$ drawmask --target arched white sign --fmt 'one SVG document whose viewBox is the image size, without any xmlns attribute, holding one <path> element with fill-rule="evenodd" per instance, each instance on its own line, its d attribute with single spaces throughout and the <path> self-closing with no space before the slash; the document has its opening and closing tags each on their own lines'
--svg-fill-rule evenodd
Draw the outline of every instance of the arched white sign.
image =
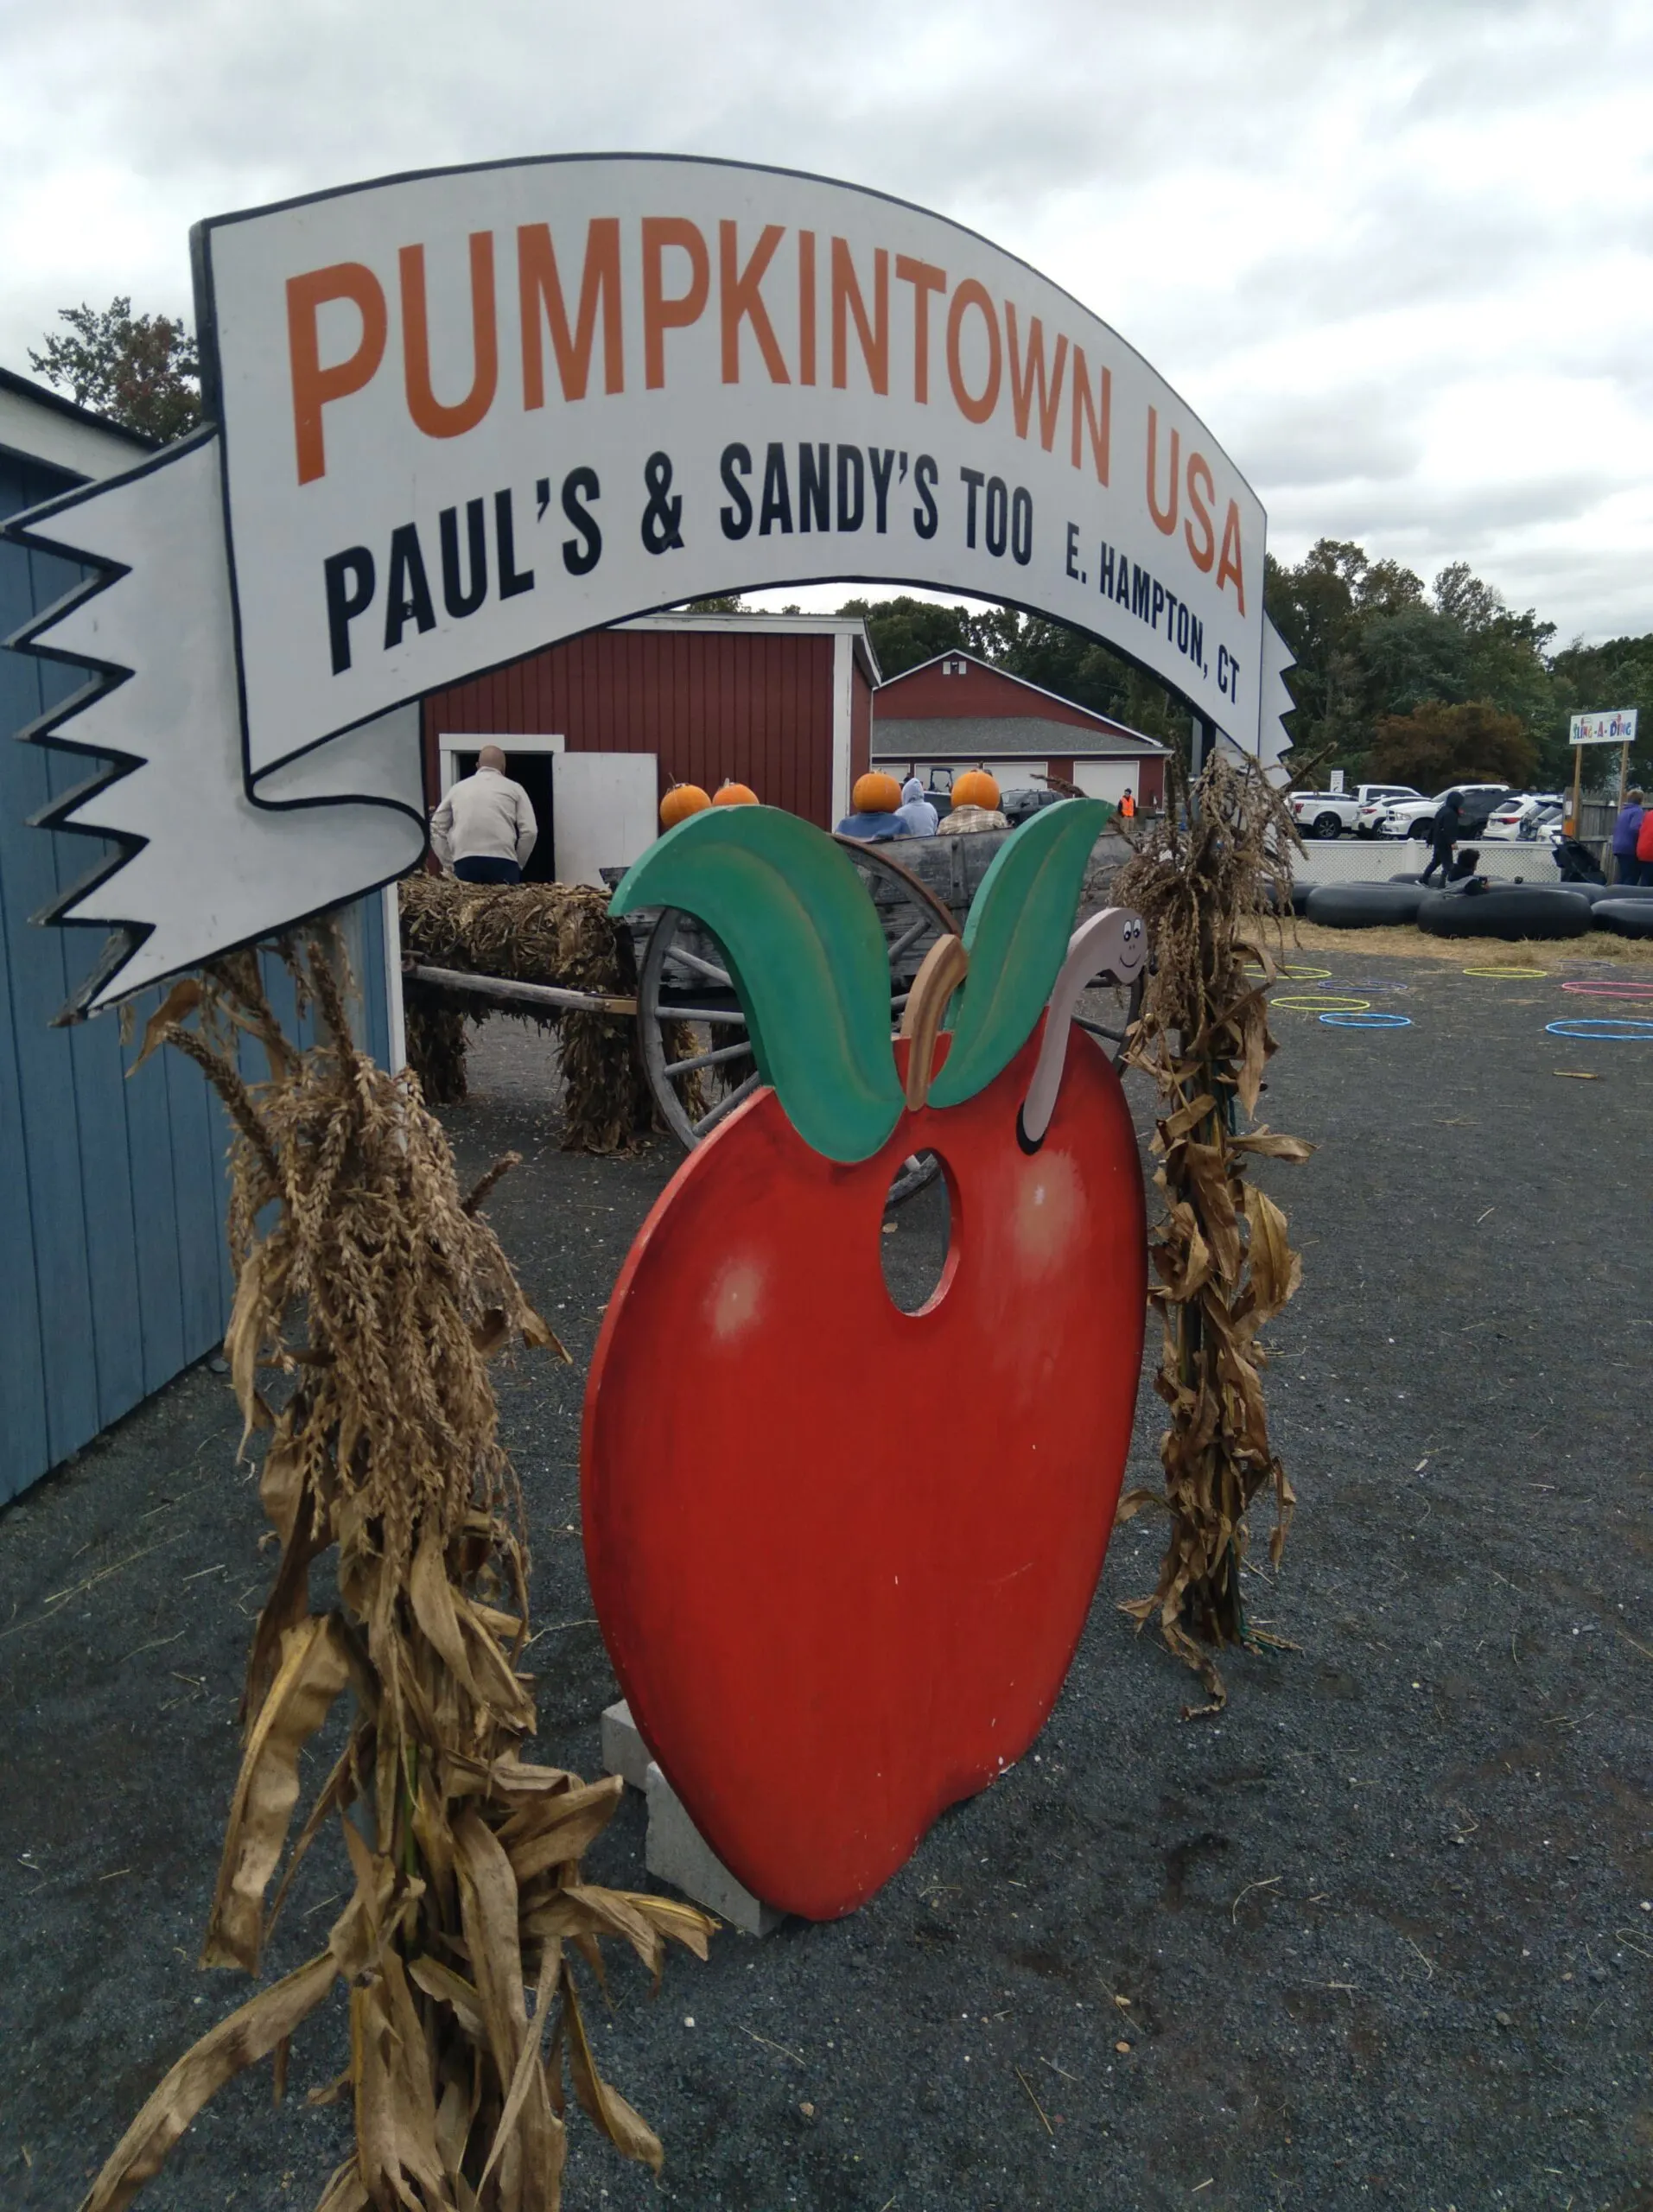
<svg viewBox="0 0 1653 2212">
<path fill-rule="evenodd" d="M 121 836 L 131 853 L 115 881 L 66 900 L 55 918 L 119 925 L 128 939 L 84 995 L 95 1005 L 269 928 L 410 865 L 423 833 L 407 707 L 426 692 L 592 627 L 722 590 L 837 580 L 913 583 L 1005 601 L 1097 633 L 1158 677 L 1244 751 L 1277 748 L 1282 656 L 1263 619 L 1264 512 L 1206 426 L 1109 327 L 1020 261 L 949 220 L 862 189 L 787 172 L 673 157 L 550 158 L 400 177 L 203 223 L 194 236 L 209 431 L 132 475 L 23 517 L 15 533 L 92 559 L 115 582 L 35 626 L 29 641 L 132 676 L 82 708 L 72 741 L 138 763 L 131 777 L 58 811 L 59 824 Z"/>
</svg>

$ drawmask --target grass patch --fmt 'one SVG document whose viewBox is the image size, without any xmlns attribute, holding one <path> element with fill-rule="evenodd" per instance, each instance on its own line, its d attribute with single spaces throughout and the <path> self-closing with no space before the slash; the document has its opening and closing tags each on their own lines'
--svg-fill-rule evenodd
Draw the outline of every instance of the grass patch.
<svg viewBox="0 0 1653 2212">
<path fill-rule="evenodd" d="M 1355 950 L 1371 954 L 1435 960 L 1453 964 L 1521 967 L 1563 963 L 1611 961 L 1634 966 L 1653 967 L 1653 939 L 1632 939 L 1593 929 L 1578 938 L 1510 941 L 1494 938 L 1437 938 L 1411 925 L 1354 930 L 1332 929 L 1300 918 L 1287 943 L 1319 953 Z"/>
</svg>

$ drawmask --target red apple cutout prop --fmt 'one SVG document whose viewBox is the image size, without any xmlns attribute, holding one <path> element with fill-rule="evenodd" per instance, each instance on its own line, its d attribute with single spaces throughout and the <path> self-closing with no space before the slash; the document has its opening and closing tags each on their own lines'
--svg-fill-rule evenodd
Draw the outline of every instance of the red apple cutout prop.
<svg viewBox="0 0 1653 2212">
<path fill-rule="evenodd" d="M 854 1910 L 899 1869 L 943 1808 L 982 1788 L 1032 1745 L 1059 1692 L 1101 1572 L 1128 1446 L 1145 1325 L 1145 1224 L 1138 1149 L 1116 1076 L 1087 1035 L 1075 1031 L 1043 1139 L 1032 1145 L 1019 1123 L 1039 1051 L 1039 1013 L 1064 957 L 1082 868 L 1103 810 L 1076 801 L 1040 813 L 1005 844 L 973 910 L 957 1026 L 931 1049 L 923 1011 L 940 1012 L 964 963 L 956 941 L 939 950 L 939 986 L 915 985 L 906 1038 L 892 1052 L 883 950 L 872 907 L 845 855 L 809 826 L 766 808 L 698 815 L 658 842 L 615 894 L 618 907 L 670 903 L 702 913 L 731 957 L 766 1088 L 686 1159 L 637 1236 L 611 1301 L 588 1384 L 582 1455 L 584 1538 L 591 1588 L 617 1675 L 644 1739 L 709 1845 L 748 1889 L 776 1907 L 823 1919 Z M 880 1249 L 885 1196 L 902 1159 L 926 1148 L 942 1159 L 951 1204 L 951 1243 L 938 1289 L 918 1313 L 902 1313 L 885 1288 Z M 811 1005 L 798 981 L 832 985 Z"/>
</svg>

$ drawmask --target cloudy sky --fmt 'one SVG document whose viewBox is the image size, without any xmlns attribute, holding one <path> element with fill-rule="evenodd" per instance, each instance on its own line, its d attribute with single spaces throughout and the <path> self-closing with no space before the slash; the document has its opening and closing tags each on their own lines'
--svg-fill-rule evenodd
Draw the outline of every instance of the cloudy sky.
<svg viewBox="0 0 1653 2212">
<path fill-rule="evenodd" d="M 20 371 L 60 305 L 130 292 L 139 308 L 189 311 L 187 230 L 199 216 L 401 168 L 565 149 L 684 150 L 808 168 L 902 195 L 973 226 L 1070 289 L 1144 353 L 1209 422 L 1268 508 L 1271 546 L 1289 560 L 1320 534 L 1352 538 L 1432 575 L 1457 557 L 1559 626 L 1561 641 L 1653 630 L 1653 9 L 1595 0 L 724 0 L 715 8 L 663 0 L 0 0 L 0 363 Z"/>
</svg>

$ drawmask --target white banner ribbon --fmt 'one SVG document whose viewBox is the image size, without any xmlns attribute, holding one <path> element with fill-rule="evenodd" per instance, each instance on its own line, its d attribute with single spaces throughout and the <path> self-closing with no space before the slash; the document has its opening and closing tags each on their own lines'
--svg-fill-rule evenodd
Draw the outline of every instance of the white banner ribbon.
<svg viewBox="0 0 1653 2212">
<path fill-rule="evenodd" d="M 1265 518 L 1256 496 L 1198 417 L 1110 327 L 1029 267 L 945 219 L 858 188 L 785 172 L 675 158 L 576 156 L 403 177 L 205 223 L 194 238 L 209 434 L 130 474 L 21 517 L 10 532 L 101 565 L 112 581 L 36 623 L 24 640 L 128 677 L 32 734 L 133 761 L 132 771 L 48 817 L 122 839 L 129 857 L 50 917 L 115 927 L 123 939 L 80 997 L 89 1007 L 404 872 L 423 845 L 416 701 L 425 694 L 587 630 L 715 593 L 815 582 L 900 582 L 996 600 L 1095 633 L 1168 686 L 1242 753 L 1278 760 L 1288 655 L 1263 614 Z"/>
</svg>

